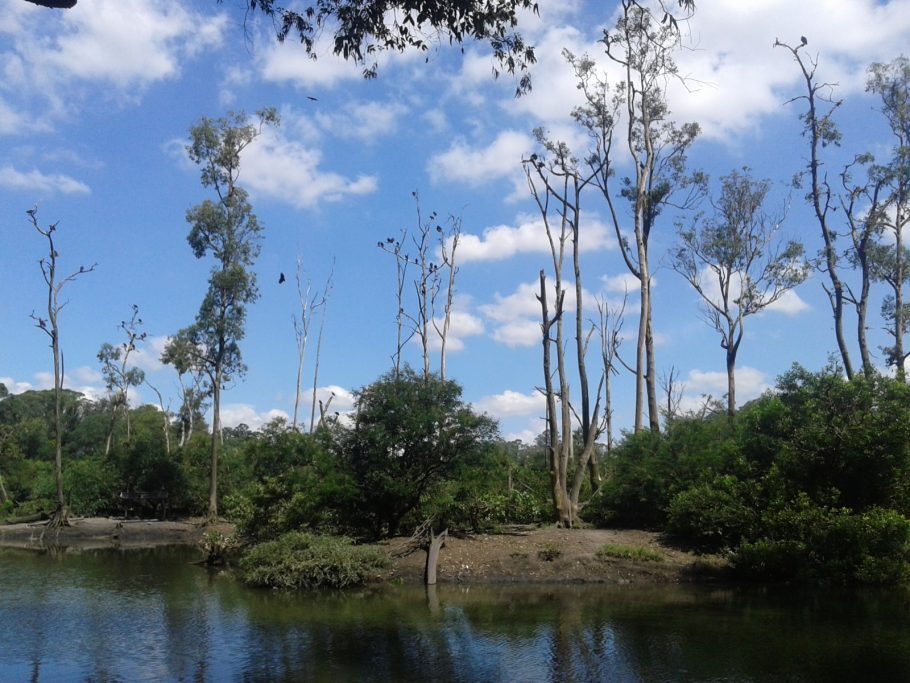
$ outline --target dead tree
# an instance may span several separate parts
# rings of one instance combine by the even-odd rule
[[[65,373],[63,353],[60,345],[59,324],[59,314],[69,301],[61,300],[61,293],[64,287],[81,276],[94,270],[97,264],[88,267],[80,266],[79,270],[62,277],[57,274],[57,261],[59,254],[56,249],[54,237],[58,223],[49,224],[46,228],[39,225],[37,218],[37,209],[27,211],[32,227],[46,240],[48,249],[47,256],[40,259],[39,264],[42,275],[47,287],[47,318],[39,316],[33,312],[30,316],[38,327],[49,337],[53,357],[54,377],[54,423],[55,445],[55,472],[57,507],[49,523],[50,528],[69,525],[67,504],[63,488],[63,473],[62,454],[63,438],[62,415],[62,395]]]
[[[439,368],[440,379],[444,381],[446,377],[446,354],[448,333],[450,329],[456,276],[458,272],[458,268],[456,264],[456,254],[461,234],[461,218],[451,217],[452,228],[446,233],[440,225],[436,228],[439,236],[442,265],[448,272],[446,291],[446,298],[442,325],[440,326],[435,315],[435,305],[440,286],[433,288],[433,295],[431,305],[433,309],[432,317],[434,328],[440,339],[440,364]],[[440,282],[440,278],[436,278],[437,286]]]
[[[310,430],[311,434],[315,428],[314,424],[317,389],[323,336],[328,308],[328,302],[333,288],[334,266],[334,259],[332,268],[326,282],[323,299],[319,330],[317,338],[317,345],[315,357],[311,401]],[[320,426],[324,421],[326,415],[320,400]],[[334,392],[328,402],[329,404],[334,396]],[[328,411],[328,403],[324,409]]]

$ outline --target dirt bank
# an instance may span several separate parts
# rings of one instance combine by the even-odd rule
[[[659,534],[635,530],[565,529],[552,528],[516,527],[499,534],[483,534],[464,537],[449,537],[440,555],[437,578],[440,583],[496,583],[509,582],[651,584],[709,580],[725,566],[723,558],[701,556],[675,549],[663,543]],[[52,546],[80,549],[109,548],[144,548],[162,545],[196,544],[207,531],[216,530],[228,535],[233,533],[233,526],[227,522],[208,527],[201,518],[178,521],[141,520],[122,520],[107,518],[72,519],[72,526],[48,531],[43,523],[0,525],[0,546],[37,549]],[[386,580],[413,583],[422,582],[426,554],[420,550],[405,557],[394,556],[407,544],[407,538],[396,538],[376,546],[393,557]],[[606,544],[622,550],[641,551],[648,559],[597,555]]]
[[[226,534],[233,533],[233,525],[221,523],[208,527],[201,518],[178,521],[143,520],[125,520],[109,518],[76,518],[71,520],[71,526],[51,530],[46,528],[46,522],[0,525],[0,546],[36,549],[49,546],[70,547],[84,549],[114,547],[141,548],[163,545],[196,544],[206,532],[216,530]]]
[[[509,533],[490,535],[485,534],[462,538],[449,538],[441,552],[438,568],[438,582],[467,582],[490,583],[496,582],[611,583],[617,584],[672,583],[709,580],[720,572],[726,564],[722,557],[700,556],[672,548],[661,542],[659,534],[644,531],[587,529],[568,530],[545,527],[516,529]],[[389,579],[410,582],[422,580],[426,555],[422,550],[405,558],[394,560]],[[660,559],[638,559],[598,556],[598,551],[607,544],[621,549],[641,549],[646,556]],[[394,539],[384,546],[393,553],[404,545],[407,539]]]

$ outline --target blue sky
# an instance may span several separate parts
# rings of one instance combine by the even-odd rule
[[[50,387],[51,358],[44,336],[28,318],[46,296],[38,266],[45,245],[28,225],[25,210],[37,206],[41,223],[58,222],[58,247],[63,272],[96,262],[97,270],[69,286],[60,328],[67,369],[66,386],[97,397],[104,394],[96,354],[101,343],[121,341],[117,326],[137,303],[149,337],[134,358],[177,409],[176,375],[157,360],[166,337],[192,322],[206,287],[210,262],[194,258],[186,242],[185,210],[208,197],[184,151],[188,128],[201,117],[275,106],[283,124],[258,140],[244,156],[241,178],[266,233],[257,270],[262,298],[251,308],[242,349],[249,372],[224,394],[223,420],[255,426],[293,409],[296,351],[291,319],[298,306],[292,278],[298,253],[315,287],[321,285],[336,262],[320,369],[320,395],[335,391],[334,410],[351,407],[351,392],[389,369],[395,342],[395,266],[375,243],[417,223],[411,192],[419,191],[423,212],[460,216],[464,234],[447,373],[463,385],[465,399],[499,419],[504,437],[529,439],[542,428],[540,346],[533,286],[549,257],[519,161],[535,150],[531,131],[539,125],[578,148],[584,141],[568,117],[579,95],[561,49],[605,59],[596,41],[614,20],[614,2],[540,0],[540,17],[525,15],[522,30],[537,52],[533,93],[515,100],[513,79],[491,77],[493,63],[484,45],[382,56],[377,80],[363,81],[358,67],[335,58],[323,47],[315,63],[295,43],[277,44],[268,24],[246,23],[240,1],[84,0],[67,12],[46,10],[19,0],[0,0],[0,321],[0,379],[13,391]],[[874,100],[863,93],[867,65],[899,56],[910,35],[910,0],[831,2],[705,0],[687,26],[677,62],[691,85],[669,92],[676,121],[699,121],[704,132],[690,153],[691,164],[716,178],[744,165],[776,184],[771,204],[791,204],[783,231],[817,251],[818,227],[789,180],[806,162],[795,105],[784,103],[801,92],[798,68],[786,51],[771,48],[775,38],[795,43],[805,33],[821,80],[837,83],[844,143],[826,159],[833,174],[858,151],[885,153],[890,143]],[[830,313],[818,273],[772,310],[749,320],[739,360],[738,399],[754,398],[795,361],[818,369],[835,348]],[[699,315],[697,295],[677,274],[662,266],[655,272],[654,311],[658,366],[679,369],[689,407],[707,393],[721,399],[725,390],[720,340]],[[625,272],[602,200],[591,193],[585,200],[583,271],[585,290],[619,300]],[[627,372],[614,379],[616,425],[631,425],[634,380]],[[652,262],[659,265],[675,240],[674,216],[665,216],[652,239]],[[633,354],[637,298],[629,299],[624,353]],[[877,309],[884,291],[877,287],[871,311],[873,345],[885,344]],[[405,357],[419,366],[418,347],[409,346]],[[142,387],[133,402],[153,400],[153,393]],[[311,340],[305,374],[312,373],[314,345]]]

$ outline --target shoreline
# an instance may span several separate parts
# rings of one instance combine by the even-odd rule
[[[497,534],[478,534],[466,536],[449,536],[439,556],[438,577],[439,584],[501,584],[516,583],[649,585],[683,583],[710,583],[716,581],[726,567],[726,561],[720,556],[697,555],[665,544],[658,533],[635,530],[595,529],[558,529],[554,527],[510,527]],[[0,548],[16,548],[40,551],[49,547],[62,548],[71,552],[107,549],[140,549],[171,545],[197,545],[205,533],[215,530],[230,536],[235,526],[225,522],[206,526],[204,517],[173,521],[155,520],[127,520],[112,518],[73,518],[72,526],[48,531],[45,523],[24,523],[0,526]],[[394,557],[409,541],[405,536],[373,544],[390,557],[389,568],[382,573],[381,583],[422,584],[426,554],[422,549],[403,557]],[[606,556],[597,552],[605,546],[640,553],[637,557]]]

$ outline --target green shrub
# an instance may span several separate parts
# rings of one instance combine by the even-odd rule
[[[249,585],[291,589],[342,588],[362,584],[374,578],[387,564],[387,557],[373,548],[353,545],[350,539],[342,537],[327,537],[298,532],[290,532],[275,540],[254,546],[240,560],[239,571],[240,579]]]
[[[119,480],[115,471],[101,457],[93,456],[65,462],[63,473],[64,489],[67,495],[71,512],[77,515],[96,515],[106,513],[112,509],[118,490]]]
[[[765,536],[751,543],[744,543],[737,549],[732,562],[734,569],[750,578],[798,579],[824,579],[842,582],[875,583],[896,583],[907,578],[910,567],[910,521],[895,511],[876,507],[858,515],[846,508],[832,508],[813,505],[805,494],[788,505],[770,510],[764,517]]]
[[[744,502],[745,494],[743,483],[731,475],[720,476],[711,483],[699,484],[676,495],[670,502],[666,530],[673,537],[702,551],[715,552],[725,548],[735,547],[742,539],[750,537],[757,521],[755,512]]]
[[[648,548],[608,544],[604,544],[596,553],[598,559],[616,558],[658,562],[664,561],[664,557],[659,553]]]
[[[562,555],[562,550],[557,544],[550,542],[545,542],[538,552],[538,558],[544,561],[553,561],[560,558]]]

